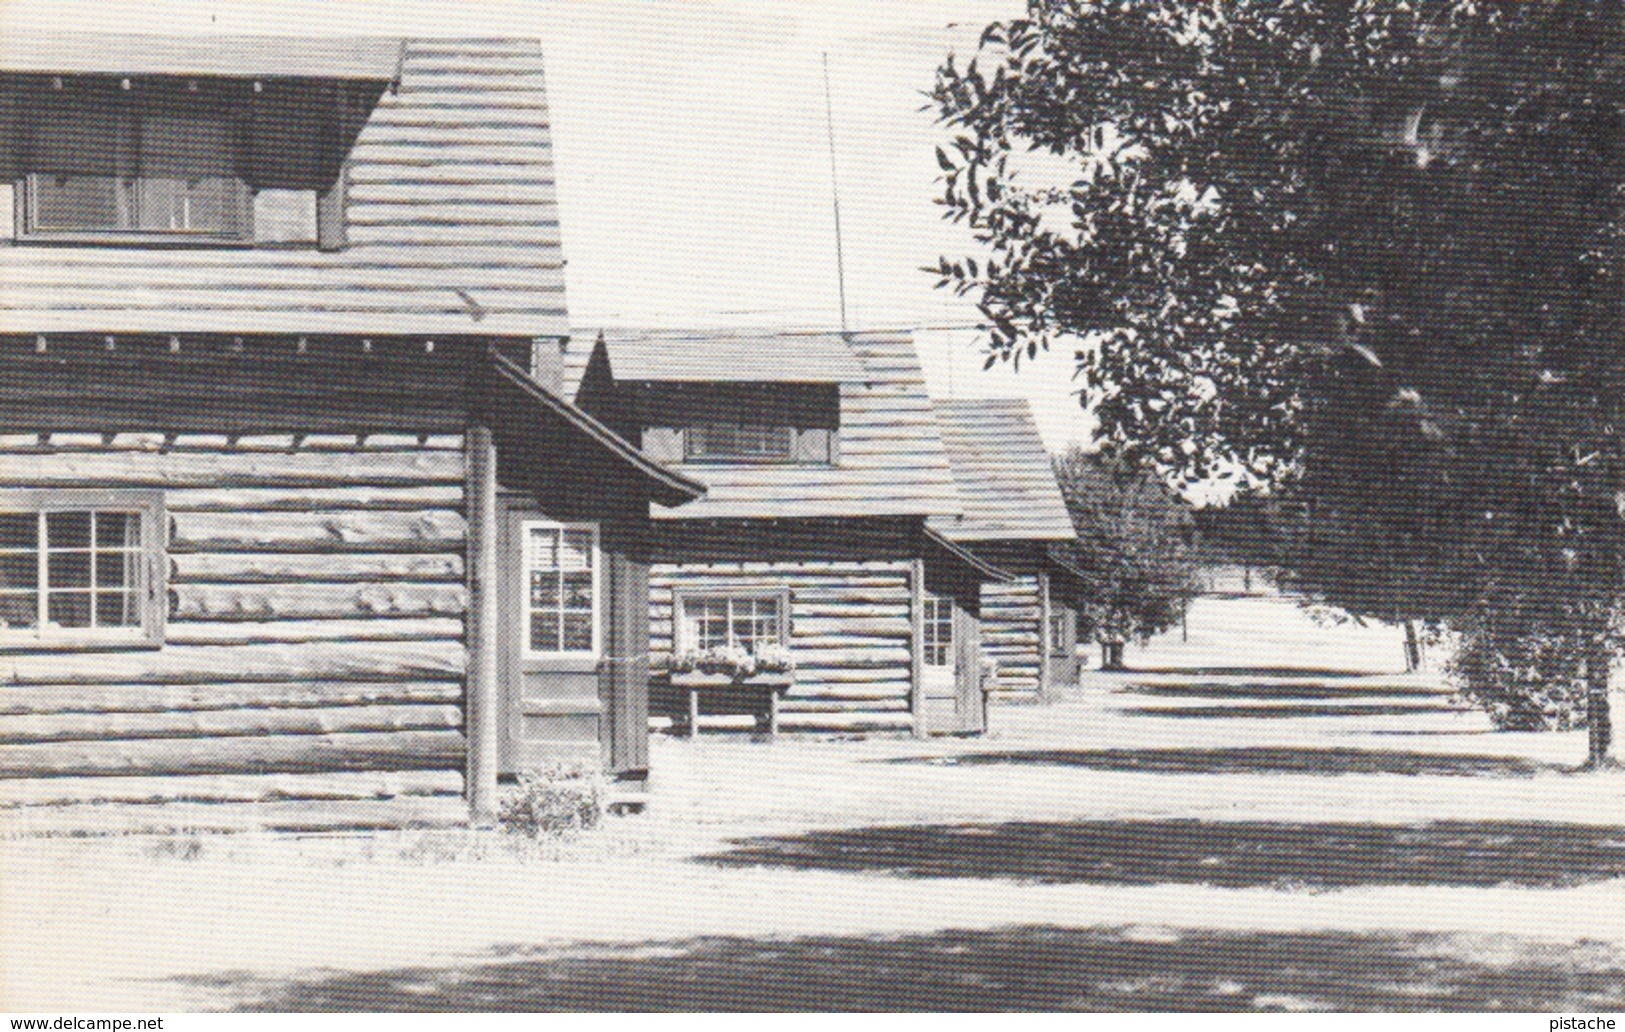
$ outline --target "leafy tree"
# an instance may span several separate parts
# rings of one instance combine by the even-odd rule
[[[940,68],[933,98],[954,139],[939,151],[947,216],[973,227],[980,253],[939,265],[944,285],[975,298],[991,327],[990,363],[1070,340],[1105,447],[1190,478],[1235,472],[1293,498],[1302,582],[1358,614],[1450,621],[1488,661],[1468,663],[1469,691],[1503,693],[1521,681],[1584,687],[1551,693],[1566,718],[1590,724],[1592,763],[1602,764],[1608,748],[1607,671],[1621,572],[1625,347],[1621,347],[1625,256],[1625,0],[1231,0],[1227,2],[1030,0],[1027,16],[989,26],[973,61]],[[1488,685],[1486,670],[1525,671]]]
[[[1193,550],[1194,522],[1189,505],[1172,492],[1158,476],[1115,457],[1091,453],[1076,447],[1053,459],[1053,467],[1077,533],[1077,540],[1057,547],[1086,577],[1087,604],[1080,614],[1080,632],[1094,635],[1104,646],[1103,667],[1120,667],[1122,643],[1130,639],[1144,640],[1178,623],[1196,586]]]

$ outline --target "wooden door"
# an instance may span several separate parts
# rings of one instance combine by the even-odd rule
[[[986,694],[983,689],[981,658],[980,621],[970,610],[956,603],[954,610],[955,664],[955,695],[956,705],[954,734],[979,734],[987,729]]]
[[[554,522],[522,501],[509,499],[500,506],[499,560],[501,588],[499,627],[503,644],[499,658],[502,720],[500,774],[515,775],[561,763],[601,770],[607,758],[601,730],[604,710],[600,698],[600,659],[607,641],[608,566],[598,524]]]
[[[925,662],[922,668],[923,707],[922,712],[926,732],[932,734],[979,734],[986,726],[985,704],[981,686],[979,621],[957,600],[947,596],[928,595],[925,625],[926,633]]]

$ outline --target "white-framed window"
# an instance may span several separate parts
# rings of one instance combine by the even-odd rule
[[[0,490],[0,647],[101,647],[161,645],[167,605],[163,588],[165,535],[162,493],[148,490]]]
[[[534,656],[591,656],[600,652],[601,610],[599,528],[595,523],[563,523],[537,520],[522,523],[522,545],[526,599],[526,654]]]
[[[680,593],[675,597],[678,616],[678,648],[695,651],[724,646],[738,646],[752,652],[765,645],[788,645],[788,599],[783,591],[731,594],[697,593]]]
[[[953,666],[953,603],[951,598],[926,593],[923,602],[923,644],[924,662],[925,666],[944,667]]]

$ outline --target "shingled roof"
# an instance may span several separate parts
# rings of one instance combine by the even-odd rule
[[[707,496],[680,509],[654,511],[657,519],[790,518],[955,514],[961,510],[911,335],[905,332],[810,333],[713,331],[634,335],[611,332],[603,334],[609,369],[616,382],[695,382],[697,369],[715,369],[713,383],[835,382],[839,393],[839,460],[835,465],[677,464],[671,468],[706,484]],[[564,393],[572,400],[600,335],[588,330],[574,335],[564,357]],[[626,373],[616,358],[627,354],[611,342],[635,338],[642,342]],[[714,357],[700,354],[717,342],[730,356],[731,369],[718,369]],[[646,350],[655,339],[675,354],[655,359]],[[667,371],[660,376],[648,375],[657,368]],[[823,356],[815,365],[806,357]]]
[[[562,336],[568,332],[554,172],[540,45],[535,40],[356,40],[210,37],[141,50],[128,36],[61,39],[48,53],[19,44],[0,47],[0,72],[31,74],[59,66],[64,73],[370,80],[382,94],[350,152],[346,247],[330,253],[311,248],[73,247],[34,242],[26,247],[0,247],[0,332],[469,334],[491,336]]]
[[[932,518],[930,527],[954,541],[1030,540],[1068,540],[1076,534],[1028,402],[1022,399],[958,399],[934,402],[934,409],[962,508],[961,516]]]

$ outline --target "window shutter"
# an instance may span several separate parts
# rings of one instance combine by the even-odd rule
[[[337,251],[347,246],[347,222],[346,209],[350,167],[347,161],[342,163],[332,184],[318,196],[316,212],[318,248],[324,251]]]
[[[795,451],[795,460],[799,462],[812,463],[833,463],[833,431],[825,429],[804,429],[797,431]]]
[[[648,458],[658,462],[671,463],[681,463],[684,458],[684,448],[681,431],[677,428],[665,427],[650,427],[643,431],[642,450]]]

